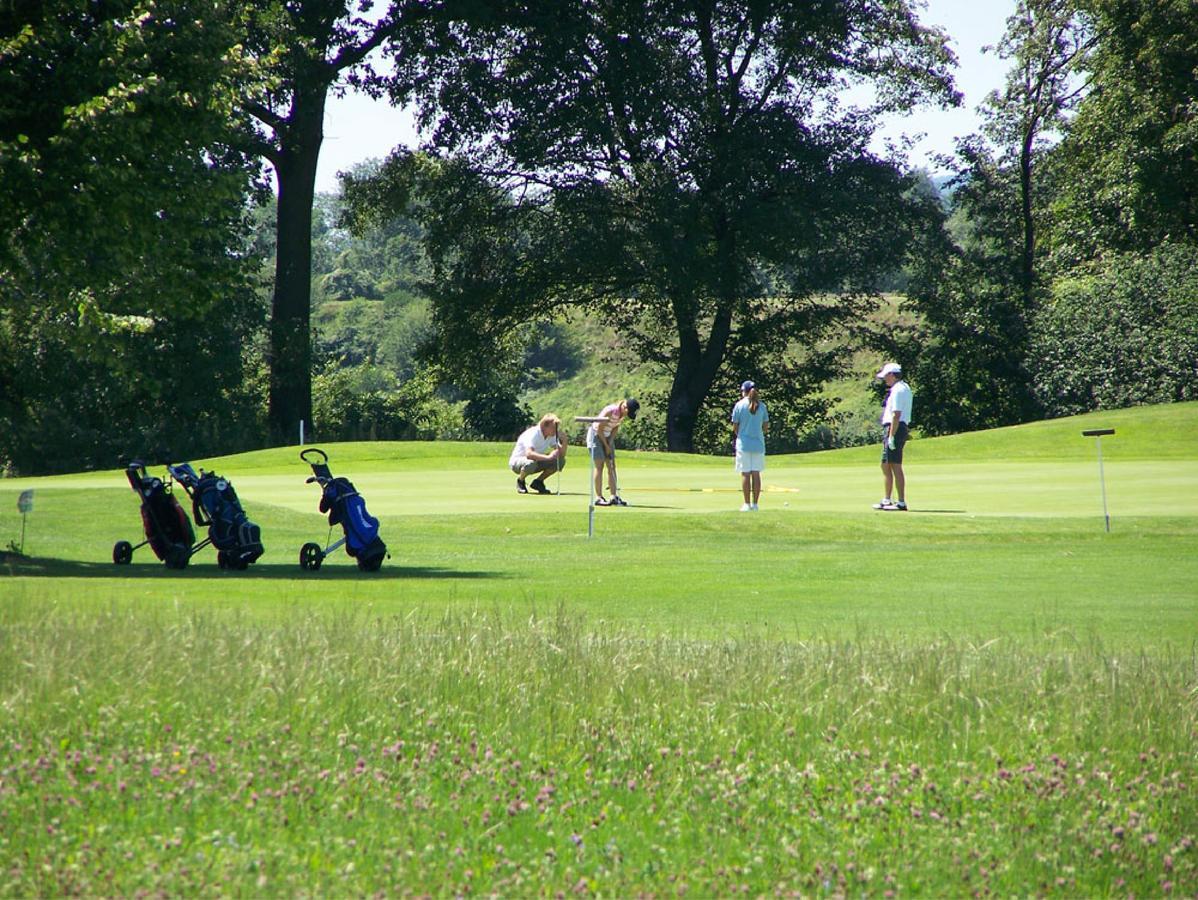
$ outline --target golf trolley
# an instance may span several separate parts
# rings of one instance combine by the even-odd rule
[[[172,492],[172,481],[169,474],[167,482],[148,473],[144,462],[134,459],[124,469],[133,491],[139,495],[145,540],[135,545],[128,541],[117,541],[113,548],[113,563],[120,565],[130,564],[134,551],[148,544],[156,555],[168,568],[181,569],[186,567],[194,551],[195,535],[189,518]]]
[[[198,474],[189,463],[168,465],[169,474],[181,485],[192,500],[193,517],[197,526],[208,527],[210,536],[190,550],[192,555],[210,544],[217,548],[218,565],[223,569],[244,570],[264,553],[260,527],[249,520],[231,483],[215,473],[201,470]]]
[[[308,448],[300,452],[300,458],[311,467],[313,475],[306,479],[306,483],[317,483],[322,491],[319,507],[320,512],[328,514],[331,538],[333,527],[340,524],[343,530],[343,537],[322,548],[318,543],[311,542],[303,544],[298,562],[303,570],[319,570],[325,558],[343,545],[348,555],[354,558],[360,571],[377,572],[385,558],[390,558],[385,544],[379,537],[379,520],[370,515],[362,496],[347,478],[333,476],[328,466],[328,455],[318,448]]]

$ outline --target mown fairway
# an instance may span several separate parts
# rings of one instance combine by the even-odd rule
[[[0,483],[0,542],[19,538],[18,493],[36,490],[23,559],[9,558],[0,575],[0,894],[118,893],[556,893],[927,893],[1195,894],[1198,880],[1198,405],[1183,403],[910,444],[910,514],[872,512],[881,482],[874,448],[769,460],[761,512],[742,515],[730,460],[627,454],[619,471],[631,508],[596,510],[596,537],[587,539],[586,458],[577,452],[563,473],[561,497],[517,496],[503,446],[329,445],[332,470],[353,479],[380,520],[393,556],[376,575],[363,575],[341,554],[313,574],[298,569],[298,547],[328,534],[294,448],[209,462],[233,481],[251,518],[262,525],[267,554],[246,573],[220,571],[209,548],[182,573],[168,571],[143,547],[128,568],[110,563],[113,541],[141,539],[137,500],[120,471]],[[1113,532],[1104,532],[1095,448],[1081,429],[1116,427],[1103,444]]]

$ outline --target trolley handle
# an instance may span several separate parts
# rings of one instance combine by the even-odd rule
[[[311,466],[327,464],[328,458],[327,454],[322,449],[314,448],[307,448],[300,452],[300,458],[305,462]],[[309,454],[319,454],[320,459],[316,463],[308,458]]]

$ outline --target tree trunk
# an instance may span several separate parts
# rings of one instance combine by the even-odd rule
[[[319,84],[305,90],[297,88],[280,142],[279,158],[275,166],[278,183],[277,253],[271,324],[269,420],[271,439],[275,444],[288,443],[298,436],[299,422],[304,421],[308,431],[312,426],[310,306],[311,302],[311,232],[316,173],[323,136],[323,119],[327,85]]]
[[[731,305],[717,312],[706,345],[702,347],[692,323],[684,316],[679,316],[676,304],[680,338],[680,352],[668,399],[666,433],[667,449],[671,452],[694,452],[694,435],[699,413],[709,393],[725,354],[731,329]]]
[[[1020,164],[1021,217],[1023,229],[1023,242],[1021,250],[1021,282],[1023,306],[1025,316],[1031,312],[1034,300],[1035,258],[1035,234],[1033,214],[1032,173],[1035,130],[1030,127],[1024,136],[1021,149]]]

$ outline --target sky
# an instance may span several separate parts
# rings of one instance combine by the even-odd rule
[[[880,140],[921,135],[908,154],[912,166],[939,172],[934,156],[952,154],[956,139],[977,131],[980,124],[976,109],[989,92],[1003,85],[1007,65],[993,53],[984,54],[981,47],[997,44],[1004,30],[1006,20],[1015,10],[1016,0],[929,0],[919,19],[926,24],[939,26],[950,36],[950,45],[959,60],[953,77],[964,99],[960,108],[945,110],[930,107],[918,109],[908,115],[885,120],[878,136]],[[386,157],[396,145],[415,146],[419,142],[410,112],[351,92],[340,98],[329,97],[324,124],[325,137],[317,173],[317,192],[337,192],[337,173],[369,159]]]

